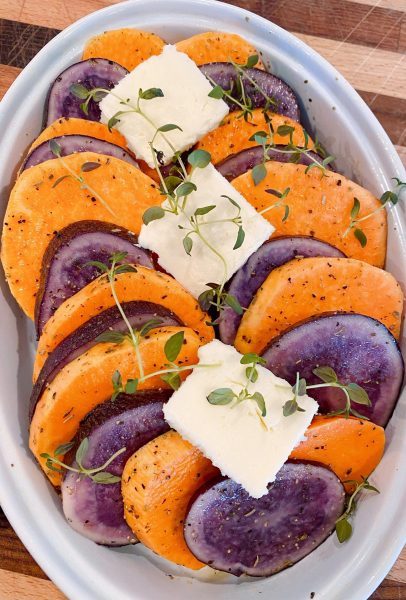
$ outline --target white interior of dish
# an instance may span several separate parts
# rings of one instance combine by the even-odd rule
[[[161,599],[172,593],[178,600],[195,599],[246,599],[261,594],[277,599],[306,600],[313,591],[316,599],[365,599],[379,583],[395,559],[405,538],[405,521],[403,509],[406,487],[402,459],[406,451],[406,437],[403,432],[406,416],[406,402],[404,393],[387,430],[387,451],[371,481],[381,490],[380,496],[368,495],[360,501],[353,538],[342,548],[333,535],[312,554],[292,568],[266,580],[239,579],[207,570],[194,574],[162,560],[141,546],[113,550],[97,546],[75,533],[64,520],[59,500],[36,466],[27,449],[27,409],[31,386],[31,368],[35,345],[33,329],[16,305],[2,279],[0,303],[1,340],[0,349],[0,500],[13,525],[34,557],[68,596],[75,599]],[[336,158],[338,170],[379,195],[391,186],[390,177],[405,178],[404,170],[387,136],[358,96],[339,74],[309,48],[283,30],[252,14],[209,0],[136,0],[116,5],[92,15],[66,30],[48,45],[25,70],[0,106],[0,152],[1,210],[3,214],[16,167],[24,151],[40,130],[44,100],[50,83],[65,67],[79,59],[83,45],[88,37],[106,29],[132,26],[154,31],[170,43],[201,31],[217,29],[238,33],[250,40],[270,63],[272,72],[286,80],[298,94],[312,131]],[[406,289],[406,237],[403,206],[399,207],[390,214],[387,267]]]

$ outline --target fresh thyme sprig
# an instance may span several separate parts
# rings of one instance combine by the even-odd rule
[[[170,175],[164,179],[161,172],[161,167],[155,157],[155,166],[161,180],[161,192],[166,198],[169,205],[165,208],[160,206],[148,208],[143,215],[143,221],[146,226],[153,221],[164,217],[166,213],[177,214],[185,214],[185,209],[188,196],[197,189],[195,184],[191,180],[194,171],[198,168],[202,169],[208,166],[211,160],[211,154],[203,150],[198,149],[189,154],[188,159],[188,163],[191,168],[189,173],[181,171],[178,176],[174,175]],[[176,156],[176,160],[180,161],[180,156]],[[156,155],[156,151],[152,148],[153,154]]]
[[[113,374],[112,379],[113,392],[111,398],[113,402],[120,393],[135,394],[140,384],[153,377],[159,376],[175,390],[179,388],[181,381],[179,374],[184,371],[192,370],[196,368],[207,368],[219,365],[208,365],[204,364],[181,366],[175,363],[184,342],[184,331],[180,331],[171,336],[165,343],[164,350],[168,363],[164,365],[164,369],[147,374],[145,374],[140,348],[140,342],[154,328],[158,327],[163,321],[156,318],[148,320],[139,330],[133,329],[118,298],[115,286],[115,279],[118,274],[129,272],[135,272],[136,268],[132,264],[120,262],[127,256],[127,252],[119,252],[112,255],[108,260],[108,264],[98,261],[89,261],[86,265],[96,266],[107,278],[112,292],[113,298],[127,329],[126,333],[114,331],[107,331],[96,338],[96,342],[121,344],[126,338],[130,341],[134,349],[138,370],[138,378],[129,378],[124,384],[120,371],[116,370]]]
[[[340,389],[343,393],[345,397],[346,403],[344,408],[335,412],[327,413],[331,416],[336,415],[343,415],[347,418],[351,415],[367,420],[368,418],[360,414],[352,407],[351,402],[362,405],[371,406],[371,402],[367,393],[362,387],[355,383],[344,384],[339,381],[336,373],[331,367],[325,366],[314,368],[313,373],[324,382],[320,384],[307,385],[306,379],[300,377],[298,372],[296,376],[296,383],[292,387],[292,391],[294,396],[292,400],[287,401],[283,407],[283,413],[286,417],[291,415],[298,411],[303,411],[298,402],[299,397],[305,395],[310,389],[318,389],[326,387],[334,387]]]
[[[49,146],[52,153],[59,161],[61,165],[65,168],[68,173],[56,179],[52,186],[53,189],[58,186],[65,179],[69,178],[79,183],[81,189],[89,191],[106,209],[109,213],[115,217],[117,217],[116,213],[111,208],[107,202],[97,191],[88,184],[84,178],[83,173],[89,172],[97,169],[101,167],[101,164],[97,162],[86,162],[81,165],[80,173],[79,174],[73,171],[61,155],[61,147],[53,138],[49,142]]]
[[[226,307],[230,307],[237,315],[242,315],[244,310],[236,296],[228,293],[224,288],[224,284],[211,283],[207,283],[208,289],[201,293],[197,299],[202,310],[207,312],[213,306],[218,316]],[[206,323],[213,326],[218,324],[218,318],[213,321]]]
[[[245,373],[246,381],[240,385],[241,389],[237,394],[232,388],[218,388],[209,393],[207,397],[208,402],[213,405],[226,405],[230,404],[234,407],[242,402],[252,400],[256,405],[256,411],[261,420],[261,423],[267,428],[263,418],[267,415],[265,399],[259,391],[253,392],[249,390],[250,383],[255,383],[258,378],[258,372],[257,365],[263,365],[267,363],[263,358],[253,353],[249,353],[242,356],[240,363],[246,365]]]
[[[360,483],[354,480],[347,480],[342,483],[351,484],[355,486],[353,493],[347,497],[346,507],[344,512],[335,523],[335,529],[337,537],[340,543],[347,541],[351,537],[353,529],[349,519],[356,509],[358,498],[361,492],[365,490],[374,491],[372,492],[380,493],[376,487],[370,484],[367,478],[363,478],[363,481]]]
[[[126,252],[119,252],[113,254],[108,260],[109,264],[107,265],[99,261],[90,261],[85,265],[90,265],[99,268],[100,271],[105,274],[110,285],[113,298],[123,320],[127,328],[130,340],[134,348],[140,368],[140,377],[144,375],[142,362],[140,358],[139,344],[140,336],[139,332],[135,331],[132,327],[126,315],[118,298],[115,286],[115,279],[118,274],[129,272],[136,272],[136,267],[128,263],[120,264],[126,258],[127,254]]]
[[[365,247],[367,243],[367,237],[360,224],[369,219],[388,206],[395,206],[400,199],[400,194],[403,189],[406,188],[406,182],[403,182],[397,178],[393,178],[396,184],[393,190],[385,191],[380,198],[381,206],[360,218],[359,214],[361,206],[360,201],[355,196],[350,215],[350,223],[343,235],[343,239],[352,231],[354,235],[362,247]]]
[[[39,456],[46,459],[46,467],[51,470],[62,474],[66,470],[76,473],[81,476],[90,478],[94,483],[101,484],[111,484],[120,482],[121,478],[114,475],[106,470],[111,463],[126,450],[125,446],[113,454],[105,463],[98,467],[89,469],[83,466],[83,462],[89,449],[89,440],[86,436],[81,442],[76,452],[75,459],[78,467],[73,467],[62,462],[58,457],[63,456],[74,446],[73,441],[59,446],[55,449],[53,457],[47,453],[43,453]]]
[[[266,120],[268,124],[269,132],[260,131],[253,134],[249,139],[262,147],[263,155],[263,159],[261,163],[255,166],[252,170],[252,177],[255,185],[258,185],[265,178],[267,173],[265,163],[271,160],[272,153],[280,153],[289,155],[289,162],[298,163],[302,155],[307,157],[311,161],[305,170],[306,175],[312,168],[318,168],[324,178],[329,175],[327,167],[334,159],[332,155],[325,156],[319,160],[309,153],[312,151],[313,153],[322,151],[320,144],[317,141],[312,149],[309,145],[310,139],[306,131],[303,129],[304,141],[304,146],[298,146],[293,141],[293,136],[295,131],[295,127],[286,124],[278,126],[276,133],[280,136],[289,136],[289,140],[284,148],[279,148],[275,142],[275,131],[272,124],[272,118],[266,115]]]
[[[237,212],[236,216],[227,219],[207,220],[202,220],[199,218],[209,213],[216,208],[216,205],[211,205],[203,207],[197,208],[189,218],[190,228],[178,225],[179,228],[188,231],[188,232],[183,239],[183,245],[186,253],[190,256],[193,245],[193,241],[192,237],[195,233],[202,240],[201,227],[221,223],[231,223],[237,226],[237,235],[233,250],[238,249],[243,244],[245,237],[245,232],[242,225],[241,208],[236,201],[225,195],[220,196],[226,198],[231,204],[237,208]],[[205,245],[208,245],[207,240]]]
[[[305,410],[299,405],[298,401],[300,396],[304,396],[306,393],[306,382],[302,377],[301,379],[298,372],[296,375],[296,381],[292,389],[293,395],[293,399],[289,400],[284,404],[283,409],[283,415],[286,417],[291,415],[297,412],[305,412]]]
[[[290,192],[290,188],[288,187],[282,192],[275,189],[267,189],[264,191],[275,196],[278,198],[278,201],[260,211],[258,211],[261,216],[273,209],[281,206],[284,207],[284,214],[282,218],[282,222],[285,222],[289,216],[290,208],[288,204],[284,202],[285,198],[287,197]]]
[[[213,88],[207,96],[217,99],[227,99],[242,110],[240,116],[247,120],[252,117],[253,111],[253,104],[249,95],[247,95],[243,81],[248,81],[254,89],[264,97],[265,104],[262,110],[265,114],[272,107],[275,111],[277,104],[273,98],[269,97],[253,78],[249,74],[247,70],[256,66],[259,60],[258,54],[249,56],[245,65],[240,65],[229,59],[229,61],[233,66],[236,71],[237,77],[236,81],[229,90],[223,88],[213,80],[210,76],[205,75],[212,84]]]

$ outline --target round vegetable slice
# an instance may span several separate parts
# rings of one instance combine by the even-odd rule
[[[131,71],[143,61],[154,55],[160,54],[164,46],[164,42],[160,37],[153,33],[135,29],[124,28],[115,30],[106,31],[91,38],[86,44],[84,49],[82,58],[83,60],[101,57],[117,63]]]
[[[155,183],[139,170],[121,160],[89,152],[64,156],[62,165],[61,160],[51,160],[26,170],[21,174],[13,188],[6,211],[3,228],[1,257],[11,291],[17,301],[28,316],[33,319],[35,300],[38,289],[43,256],[49,243],[58,232],[69,224],[86,219],[110,222],[139,234],[142,223],[142,216],[147,208],[161,204],[161,196]],[[88,188],[70,176],[65,166],[83,179]]]
[[[329,244],[310,237],[298,236],[284,237],[271,240],[262,245],[235,274],[231,280],[228,289],[228,293],[235,297],[243,308],[248,308],[255,294],[272,270],[291,260],[298,258],[319,256],[334,257],[344,257],[343,253]],[[233,344],[242,316],[237,314],[231,307],[225,307],[218,318],[220,339],[225,343]]]
[[[123,148],[109,142],[87,136],[79,135],[66,135],[53,138],[54,143],[59,145],[61,156],[82,152],[94,152],[109,156],[113,156],[126,162],[137,168],[138,165],[135,159]],[[49,160],[57,158],[51,150],[50,141],[45,141],[30,152],[21,167],[20,172],[28,168]]]
[[[248,42],[237,34],[215,31],[213,32],[204,32],[193,36],[177,43],[176,47],[178,51],[186,53],[198,66],[217,61],[232,61],[238,64],[246,64],[250,56],[259,54],[257,50]],[[260,68],[264,68],[260,60],[256,65]]]
[[[274,112],[292,118],[295,122],[300,122],[300,114],[298,102],[294,92],[284,81],[265,71],[257,68],[246,68],[243,75],[230,63],[224,62],[214,62],[200,66],[202,72],[214,86],[218,85],[225,91],[231,90],[231,94],[239,100],[242,100],[238,91],[239,83],[244,89],[244,96],[250,101],[250,108],[262,108],[267,107]],[[233,111],[242,111],[235,102],[224,97],[225,101]]]
[[[313,257],[291,261],[273,270],[261,286],[242,319],[235,341],[236,348],[242,353],[253,352],[262,353],[276,337],[291,327],[310,317],[333,311],[353,312],[372,317],[385,325],[395,337],[399,337],[403,305],[403,293],[398,283],[391,274],[366,263],[352,259]]]
[[[264,151],[262,146],[254,146],[254,147],[243,150],[226,158],[220,163],[216,165],[217,170],[228,180],[230,181],[252,169],[257,165],[263,164],[264,158]],[[291,154],[285,154],[286,146],[281,145],[277,145],[273,148],[268,150],[267,154],[268,160],[274,160],[280,162],[290,162]],[[296,164],[300,164],[308,166],[316,161],[321,163],[323,159],[319,155],[309,150],[306,154],[301,154]],[[331,170],[331,166],[327,165],[327,170]]]
[[[47,358],[35,382],[30,399],[29,419],[31,420],[38,401],[44,389],[67,364],[99,343],[98,337],[104,334],[114,332],[128,334],[128,329],[117,306],[113,306],[91,318],[63,340]],[[153,319],[157,326],[176,326],[184,324],[170,311],[159,305],[148,302],[133,301],[131,302],[123,302],[121,306],[131,326],[138,330]]]
[[[122,474],[122,493],[124,501],[125,518],[130,528],[142,543],[158,554],[176,563],[195,570],[202,568],[205,565],[195,558],[186,545],[183,532],[183,526],[190,500],[199,488],[212,478],[218,476],[219,472],[202,453],[174,431],[170,431],[141,447],[128,461]]]
[[[110,131],[106,125],[95,121],[89,121],[82,118],[59,118],[46,128],[41,133],[34,141],[29,149],[29,153],[38,146],[44,142],[56,137],[67,135],[82,135],[91,137],[106,141],[124,148],[127,146],[125,138],[117,130],[113,129]]]
[[[250,171],[231,181],[233,185],[276,229],[272,237],[284,235],[309,235],[331,244],[343,251],[347,256],[358,259],[383,268],[386,252],[387,222],[386,212],[381,203],[373,194],[340,174],[329,171],[323,174],[318,167],[306,172],[307,167],[303,165],[270,161],[265,164],[266,174],[263,180],[256,185]],[[352,220],[352,213],[356,204],[355,199],[360,203],[357,218],[370,217],[359,224],[366,238],[366,244],[362,244],[354,234],[354,229],[348,230]],[[274,195],[274,191],[282,193],[288,188],[289,192],[282,202]],[[289,208],[289,214],[286,219],[286,204]]]
[[[192,504],[185,521],[184,530],[187,545],[195,556],[215,569],[226,571],[235,575],[269,576],[297,562],[309,554],[329,536],[344,508],[345,493],[342,484],[332,471],[318,465],[286,463],[278,473],[275,482],[268,486],[268,494],[258,499],[252,498],[240,485],[229,479],[219,481],[201,493]]]
[[[312,461],[320,463],[332,469],[343,483],[348,493],[354,490],[354,482],[360,483],[372,473],[379,463],[383,455],[385,443],[385,432],[383,428],[369,421],[352,417],[347,418],[338,416],[332,417],[316,416],[306,432],[305,437],[292,451],[290,458],[306,461]]]
[[[98,261],[107,264],[110,257],[117,252],[127,252],[126,256],[121,262],[131,263],[153,268],[153,262],[149,252],[137,246],[137,237],[131,232],[113,224],[100,221],[80,221],[71,224],[59,231],[49,244],[43,256],[40,282],[35,304],[35,322],[38,336],[42,334],[43,327],[62,303],[100,275],[99,270],[94,266],[88,265],[88,261]]]
[[[112,376],[118,369],[124,386],[127,381],[140,376],[133,345],[126,339],[120,344],[99,344],[66,365],[44,391],[37,405],[30,428],[29,447],[53,485],[58,487],[61,482],[61,474],[46,467],[47,459],[41,455],[45,453],[52,456],[58,447],[71,441],[76,434],[82,419],[99,404],[110,400],[113,390]],[[197,351],[201,343],[198,337],[191,329],[185,328],[168,327],[154,330],[140,340],[139,350],[145,374],[151,374],[163,369],[168,362],[164,350],[165,345],[169,338],[180,331],[184,331],[184,342],[175,363],[183,366],[197,364]],[[158,375],[139,383],[138,391],[168,387]],[[183,379],[187,374],[186,370],[180,374]]]
[[[167,401],[171,394],[171,390],[151,390],[132,395],[120,394],[114,402],[106,402],[98,406],[85,417],[75,438],[73,448],[65,458],[65,463],[77,469],[75,454],[82,441],[87,437],[88,447],[82,465],[89,469],[97,468],[105,463],[117,452],[124,448],[124,452],[115,458],[104,471],[120,478],[125,465],[130,456],[142,446],[170,429],[163,416],[163,403]],[[126,523],[121,492],[121,481],[108,484],[98,483],[87,477],[78,477],[78,473],[67,471],[61,486],[63,509],[66,518],[71,526],[81,534],[99,544],[114,546],[126,545],[138,541]]]
[[[206,325],[207,315],[201,310],[197,301],[174,279],[166,274],[139,266],[136,272],[117,274],[115,281],[115,290],[121,303],[133,301],[142,301],[155,303],[169,310],[188,327],[196,331],[202,342],[209,342],[214,338],[213,327]],[[62,340],[90,319],[105,310],[115,305],[111,292],[111,287],[104,277],[100,277],[89,284],[61,305],[46,325],[38,345],[34,368],[34,378],[35,380],[49,353],[53,351]]]
[[[297,371],[310,385],[322,382],[313,372],[316,367],[325,366],[332,368],[336,373],[339,381],[345,384],[355,383],[366,390],[372,406],[352,402],[351,406],[359,414],[382,426],[386,425],[392,413],[401,389],[404,373],[404,365],[402,355],[396,340],[387,328],[378,320],[359,314],[330,314],[308,320],[292,328],[273,341],[263,355],[266,361],[266,366],[276,375],[285,379],[294,385]],[[328,387],[308,391],[318,401],[321,413],[335,412],[345,408],[345,398],[343,392],[336,388]],[[375,289],[372,302],[376,302]]]
[[[233,155],[243,150],[256,147],[259,143],[251,138],[260,132],[269,132],[269,124],[261,109],[255,109],[247,120],[243,119],[239,111],[231,112],[218,127],[204,136],[197,144],[197,148],[205,150],[210,153],[212,163],[216,165]],[[288,144],[290,139],[290,132],[285,132],[281,128],[282,133],[277,133],[280,127],[286,127],[293,128],[292,135],[292,142],[299,147],[305,146],[305,137],[303,127],[292,119],[276,113],[268,113],[267,115],[274,131],[273,140],[275,144]],[[311,150],[314,146],[313,141],[309,137],[308,146]]]
[[[86,113],[81,106],[86,98],[79,98],[71,92],[71,85],[80,85],[89,91],[95,88],[112,89],[129,72],[122,66],[112,61],[101,58],[94,58],[79,62],[70,66],[59,75],[51,86],[45,106],[44,125],[48,126],[61,117],[75,117],[99,122],[101,113],[98,103],[90,99]]]

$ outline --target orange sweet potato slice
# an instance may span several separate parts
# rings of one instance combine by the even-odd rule
[[[170,310],[177,316],[184,325],[193,329],[205,344],[214,338],[213,327],[206,324],[208,317],[201,309],[197,301],[174,279],[168,275],[137,265],[137,272],[118,274],[115,281],[115,289],[120,302],[127,302],[133,300],[150,302],[161,305]],[[38,345],[34,368],[34,379],[36,379],[41,368],[49,353],[53,351],[60,342],[84,323],[101,312],[114,305],[111,288],[105,277],[100,277],[89,284],[73,296],[66,300],[55,312],[45,326]]]
[[[259,211],[264,211],[277,203],[278,199],[266,190],[277,190],[282,192],[288,188],[291,190],[282,203],[289,205],[289,216],[284,222],[285,206],[274,207],[262,214],[277,229],[273,236],[309,235],[331,244],[343,251],[346,256],[362,260],[379,267],[384,267],[386,249],[387,227],[386,210],[380,210],[362,223],[362,228],[367,238],[367,244],[363,248],[352,231],[344,235],[351,221],[351,212],[356,197],[360,203],[359,218],[371,213],[382,206],[378,199],[370,192],[338,173],[328,172],[324,177],[319,168],[314,168],[306,173],[306,166],[298,164],[273,162],[266,163],[267,174],[264,180],[255,185],[250,171],[233,180],[231,184]]]
[[[99,122],[76,118],[63,117],[57,120],[46,128],[41,133],[34,141],[29,149],[28,153],[44,142],[56,137],[64,135],[83,135],[103,140],[117,145],[124,148],[127,146],[124,136],[115,129],[109,130],[107,126]]]
[[[161,53],[165,43],[160,37],[153,33],[135,29],[124,28],[122,29],[106,31],[91,38],[87,43],[84,49],[82,59],[84,60],[92,58],[104,58],[116,62],[130,71],[132,70],[145,60],[153,56]]]
[[[317,257],[293,260],[272,271],[260,288],[242,319],[235,341],[236,348],[242,353],[252,352],[261,353],[273,338],[300,321],[325,312],[341,311],[358,313],[375,318],[384,324],[395,337],[399,337],[403,304],[403,293],[398,283],[391,274],[368,264],[354,259]]]
[[[307,461],[315,461],[325,465],[335,472],[342,482],[352,480],[360,483],[372,473],[379,463],[383,455],[385,444],[385,432],[383,428],[369,421],[357,418],[333,417],[315,417],[305,434],[305,438],[292,452],[289,458]],[[345,486],[348,492],[354,488],[354,484],[346,483]]]
[[[177,43],[176,46],[177,50],[185,53],[198,65],[214,62],[229,62],[230,60],[238,64],[245,64],[250,55],[260,55],[252,45],[237,34],[213,31],[198,34]],[[264,68],[260,60],[255,68]]]
[[[127,523],[141,542],[158,554],[177,564],[197,570],[204,566],[189,550],[184,539],[183,526],[189,504],[196,491],[208,481],[219,474],[218,469],[196,448],[186,441],[176,431],[169,431],[146,444],[131,457],[126,464],[122,478],[122,493],[124,501],[124,512]]]
[[[251,147],[259,145],[254,141],[249,141],[251,136],[260,131],[269,131],[262,109],[254,109],[252,115],[247,121],[240,117],[240,112],[236,111],[231,113],[226,117],[218,128],[207,134],[198,142],[197,148],[204,149],[210,153],[213,164],[218,164],[230,155],[234,154]],[[285,116],[274,113],[269,114],[275,132],[274,137],[275,144],[289,144],[289,134],[283,135],[276,133],[279,126],[286,125],[296,128],[293,134],[293,143],[298,146],[305,146],[305,138],[303,132],[303,128],[300,124]],[[313,142],[309,139],[309,150],[314,146]]]
[[[112,375],[118,369],[124,383],[130,378],[137,378],[139,374],[138,367],[133,346],[128,340],[120,344],[98,344],[66,365],[46,388],[38,403],[31,423],[29,445],[32,452],[51,481],[55,486],[60,485],[61,478],[59,473],[47,469],[42,453],[53,455],[56,448],[60,445],[71,440],[77,432],[80,422],[89,411],[102,402],[109,401],[113,392]],[[182,365],[195,364],[197,360],[197,353],[200,343],[198,336],[190,329],[170,327],[154,330],[140,342],[139,348],[144,368],[145,374],[151,374],[163,368],[167,362],[164,352],[164,346],[169,337],[183,329],[185,337],[180,354],[175,362]],[[153,389],[157,387],[167,387],[159,376],[154,376],[139,385],[139,389]],[[183,371],[182,378],[189,372]]]
[[[26,170],[18,178],[11,193],[4,220],[1,257],[6,276],[12,293],[26,314],[32,319],[34,314],[35,297],[38,291],[42,258],[50,240],[63,227],[80,220],[89,219],[111,222],[139,234],[142,223],[142,216],[147,208],[161,203],[161,197],[155,183],[138,169],[121,160],[94,153],[87,152],[64,156],[63,163],[58,160],[50,160]],[[75,173],[82,175],[89,188],[84,190],[79,182],[70,177],[66,167]],[[84,163],[98,163],[100,167],[85,173],[80,172]]]

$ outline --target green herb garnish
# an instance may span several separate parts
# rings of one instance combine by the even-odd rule
[[[126,451],[125,446],[116,452],[102,465],[98,467],[89,469],[83,466],[83,461],[85,460],[89,447],[89,440],[86,436],[82,441],[76,451],[75,460],[77,467],[73,467],[62,462],[58,457],[63,456],[74,446],[73,441],[57,447],[53,456],[47,453],[43,453],[39,456],[46,459],[46,467],[51,470],[62,474],[66,470],[77,473],[81,476],[90,478],[94,483],[101,484],[111,484],[121,482],[121,477],[116,476],[105,469],[119,456]]]
[[[318,389],[326,387],[334,387],[339,389],[343,392],[346,402],[345,407],[341,410],[329,413],[330,416],[337,415],[343,415],[348,418],[351,415],[367,420],[368,418],[360,414],[352,407],[351,402],[362,405],[371,406],[371,402],[367,393],[362,387],[355,383],[344,384],[339,381],[336,373],[331,367],[325,366],[314,368],[313,373],[324,382],[320,384],[307,385],[306,379],[300,378],[298,372],[296,376],[296,383],[292,387],[293,399],[286,402],[283,408],[283,412],[284,416],[289,416],[297,411],[302,411],[298,403],[298,398],[306,394],[310,389]]]
[[[357,482],[358,481],[349,480],[342,482],[355,485],[355,489],[352,494],[347,497],[346,507],[344,512],[335,523],[335,529],[337,537],[340,543],[347,541],[351,537],[353,529],[349,519],[354,512],[357,504],[359,494],[364,490],[374,491],[372,492],[380,493],[376,487],[370,484],[366,478],[363,478],[362,484]]]
[[[343,239],[352,231],[354,235],[362,247],[365,247],[367,243],[367,237],[360,224],[369,219],[374,215],[389,206],[394,206],[399,202],[402,189],[406,188],[406,182],[403,182],[397,178],[393,178],[396,182],[395,190],[389,190],[383,193],[380,198],[381,206],[369,213],[359,218],[359,214],[361,207],[360,201],[355,196],[350,214],[350,223],[343,235]]]
[[[258,378],[258,372],[257,365],[263,365],[267,363],[263,358],[253,353],[249,353],[242,356],[240,363],[246,366],[245,372],[246,382],[240,385],[241,389],[237,394],[232,388],[218,388],[212,391],[207,397],[208,402],[213,405],[226,405],[231,404],[233,408],[240,403],[246,401],[252,401],[256,404],[258,416],[261,418],[261,422],[266,428],[266,424],[263,419],[266,415],[266,404],[263,395],[259,392],[250,392],[249,387],[250,383],[255,383]]]
[[[115,217],[117,217],[116,213],[111,208],[101,195],[93,188],[87,182],[82,174],[98,169],[103,165],[97,162],[86,162],[81,165],[80,172],[79,174],[74,172],[61,155],[61,147],[53,138],[49,142],[49,146],[52,153],[59,161],[61,165],[65,168],[68,173],[56,179],[51,188],[57,187],[63,180],[70,178],[80,184],[80,189],[87,190],[103,205],[106,210]]]

